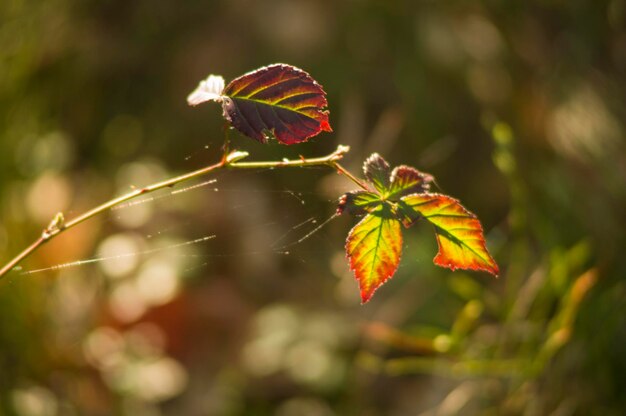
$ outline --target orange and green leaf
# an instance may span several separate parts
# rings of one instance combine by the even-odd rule
[[[349,233],[346,244],[346,252],[349,259],[350,267],[354,272],[359,283],[362,303],[366,303],[380,285],[393,276],[398,267],[401,255],[402,243],[401,222],[389,215],[386,206],[382,206],[379,210],[364,217]]]
[[[434,260],[434,264],[454,270],[458,268],[462,269],[483,270],[495,275],[499,273],[498,266],[487,250],[481,224],[474,214],[465,209],[457,200],[444,195],[423,193],[410,195],[403,197],[399,205],[400,211],[404,217],[403,221],[407,227],[413,224],[418,220],[422,218],[434,225],[439,248],[438,252]]]
[[[324,131],[332,131],[328,118],[326,95],[322,87],[306,72],[293,66],[282,64],[274,64],[251,72],[233,80],[222,91],[222,104],[225,116],[235,128],[245,135],[263,143],[267,142],[268,137],[274,136],[282,144],[293,144],[302,142]]]
[[[365,177],[371,186],[370,191],[355,191],[346,193],[340,198],[337,214],[366,215],[349,233],[346,246],[346,253],[359,284],[363,303],[367,302],[377,288],[394,274],[398,266],[402,248],[401,223],[408,227],[422,218],[434,225],[439,250],[434,259],[435,264],[454,270],[458,268],[463,269],[482,270],[497,275],[499,270],[497,265],[486,248],[482,227],[476,216],[464,208],[457,200],[444,195],[429,193],[430,186],[434,179],[430,174],[421,172],[410,166],[399,165],[391,171],[389,164],[375,152],[365,162],[363,168]]]

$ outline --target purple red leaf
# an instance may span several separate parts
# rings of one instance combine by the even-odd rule
[[[322,87],[306,72],[293,66],[282,64],[274,64],[251,72],[233,80],[223,90],[222,104],[225,116],[235,128],[245,135],[266,144],[268,137],[274,136],[282,144],[293,144],[303,142],[323,131],[332,131],[328,118],[326,95]]]
[[[389,165],[384,158],[382,158],[378,153],[374,153],[368,157],[364,163],[363,168],[364,174],[367,179],[381,195],[387,193],[390,183],[390,174],[391,170]]]
[[[394,200],[403,196],[415,193],[422,193],[430,191],[430,184],[434,181],[432,175],[418,171],[418,170],[409,166],[401,165],[394,168],[391,174],[390,185],[386,198]]]

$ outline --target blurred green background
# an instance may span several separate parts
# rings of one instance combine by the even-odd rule
[[[185,98],[209,72],[230,79],[263,65],[282,61],[305,69],[327,89],[333,131],[299,146],[260,145],[235,133],[233,145],[262,160],[325,155],[341,143],[353,147],[344,164],[358,173],[363,159],[375,150],[393,164],[409,164],[435,175],[441,191],[458,198],[482,220],[490,249],[502,268],[500,277],[436,268],[431,262],[437,248],[430,227],[417,227],[406,233],[404,254],[399,272],[363,307],[343,253],[343,241],[355,218],[338,218],[300,244],[296,242],[333,213],[337,197],[351,185],[346,179],[324,169],[224,172],[178,187],[201,185],[183,192],[162,191],[146,202],[126,206],[86,222],[51,242],[0,282],[0,415],[48,416],[55,415],[621,415],[626,413],[626,186],[626,1],[541,0],[477,1],[323,0],[134,1],[6,0],[0,3],[0,261],[6,262],[36,238],[59,210],[69,218],[127,190],[210,164],[218,158],[224,126],[217,104],[188,108]],[[24,273],[99,257],[109,260]]]

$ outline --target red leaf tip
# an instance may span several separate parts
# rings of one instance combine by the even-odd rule
[[[330,125],[328,120],[327,117],[321,121],[320,124],[320,129],[323,131],[329,132],[333,132],[333,130]]]

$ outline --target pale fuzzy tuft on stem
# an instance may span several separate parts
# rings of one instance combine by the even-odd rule
[[[225,86],[225,82],[222,76],[210,74],[206,79],[201,81],[198,86],[187,98],[187,103],[191,106],[195,106],[208,101],[222,102],[222,92]]]

